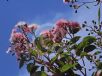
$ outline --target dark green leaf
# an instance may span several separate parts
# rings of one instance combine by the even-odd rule
[[[44,66],[41,66],[41,71],[44,71]]]
[[[100,51],[97,51],[93,54],[96,55],[97,55],[101,53]]]
[[[19,68],[21,69],[22,68],[24,64],[24,60],[21,59],[19,63]]]
[[[43,71],[38,71],[34,73],[29,76],[47,76],[47,74]]]
[[[21,58],[19,62],[19,68],[21,69],[23,67],[25,60],[25,59],[21,54]]]
[[[90,62],[92,59],[90,55],[87,55],[86,57]]]
[[[40,67],[32,63],[28,63],[30,64],[27,64],[27,71],[31,74],[35,73],[38,69]]]
[[[83,39],[84,44],[88,45],[96,41],[96,38],[92,36],[88,36]]]
[[[28,65],[27,63],[27,71],[30,72],[31,72],[32,68],[34,64],[33,63],[29,63]]]
[[[96,41],[96,38],[92,36],[88,36],[84,38],[83,41],[78,44],[76,51],[76,55],[78,55],[79,56],[85,47],[90,45],[91,44]]]
[[[38,37],[35,39],[35,43],[37,47],[37,48],[43,52],[44,52],[48,51],[43,47],[42,46],[40,42],[40,37]]]
[[[80,70],[82,70],[82,66],[78,63],[77,62],[76,68]]]
[[[82,52],[80,56],[83,57],[88,55],[86,52]]]
[[[80,36],[77,36],[73,38],[72,37],[71,42],[72,44],[77,42],[80,38]]]
[[[55,46],[55,51],[58,51],[60,48],[60,46]]]
[[[52,63],[58,58],[58,55],[54,56],[51,60],[51,64]]]
[[[96,49],[96,46],[94,45],[90,45],[86,47],[85,46],[84,51],[88,53],[89,52],[94,51],[92,50]]]
[[[100,26],[100,21],[101,13],[100,8],[99,6],[98,13],[98,22]]]
[[[97,67],[98,69],[102,69],[102,62],[98,62]]]
[[[65,64],[64,66],[60,68],[61,73],[62,72],[65,72],[70,69],[74,67],[75,67],[76,64]]]
[[[36,56],[37,54],[36,50],[30,50],[31,55]]]

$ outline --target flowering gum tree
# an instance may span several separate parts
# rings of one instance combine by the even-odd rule
[[[96,6],[100,6],[98,8],[98,22],[97,22],[94,20],[92,20],[92,26],[89,26],[87,21],[84,21],[82,25],[77,22],[72,21],[64,19],[59,19],[61,20],[56,21],[55,26],[49,30],[45,30],[41,32],[39,36],[37,35],[36,37],[36,29],[39,29],[37,24],[29,24],[25,22],[18,22],[12,31],[10,39],[10,46],[7,52],[7,53],[11,53],[12,55],[16,55],[19,64],[19,68],[22,68],[24,64],[25,65],[27,66],[27,69],[30,74],[30,76],[89,76],[88,72],[86,71],[90,71],[92,75],[90,76],[102,76],[102,34],[102,22],[100,21],[101,19],[101,13],[100,9],[102,1],[101,0],[97,0],[89,2],[80,2],[77,0],[63,0],[63,2],[67,4],[71,7],[75,9],[77,11],[80,7],[85,6],[88,8],[90,7],[86,6],[86,4],[92,3],[96,3],[95,7]],[[82,38],[81,36],[77,34],[77,33],[82,30],[79,29],[86,29],[87,32],[88,30],[88,35]],[[87,68],[85,61],[89,62],[90,68]],[[94,68],[94,72],[93,70]]]

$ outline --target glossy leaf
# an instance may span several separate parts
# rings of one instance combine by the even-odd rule
[[[96,38],[92,36],[88,36],[84,38],[83,41],[78,44],[76,51],[76,55],[78,55],[79,56],[86,46],[88,46],[97,40],[96,39]]]
[[[98,22],[100,26],[100,19],[101,15],[100,6],[98,9]]]
[[[43,47],[42,46],[40,42],[40,37],[38,37],[35,39],[35,43],[37,47],[37,48],[43,52],[44,52],[48,51]]]
[[[80,56],[83,57],[88,55],[86,52],[82,52]]]
[[[101,51],[97,51],[93,54],[96,55],[97,55],[101,53]]]
[[[27,65],[27,71],[31,74],[35,73],[39,67],[39,66],[32,64],[34,63],[30,63],[28,64]]]
[[[84,38],[83,41],[84,43],[88,45],[96,41],[96,38],[92,36],[88,36]]]
[[[76,64],[65,64],[64,66],[60,68],[61,73],[62,72],[65,72],[70,69],[74,67],[75,67]]]
[[[72,44],[77,42],[80,38],[80,36],[77,36],[73,38],[72,37],[71,42]]]
[[[24,64],[24,60],[22,58],[19,63],[19,68],[21,69],[22,68]]]
[[[28,65],[27,63],[27,71],[30,72],[31,72],[32,68],[34,64],[33,63],[29,63]]]
[[[97,68],[100,69],[102,69],[102,62],[98,62],[97,64]]]
[[[25,60],[25,56],[24,58],[21,54],[21,59],[19,61],[19,68],[21,69],[23,67]]]
[[[86,47],[85,46],[84,51],[88,53],[89,52],[94,51],[92,50],[96,49],[96,46],[94,45],[90,45]]]
[[[80,70],[82,70],[82,66],[78,63],[77,62],[76,68]]]
[[[47,74],[43,71],[38,71],[36,72],[29,76],[47,76]]]
[[[51,60],[51,64],[52,63],[58,58],[58,55],[54,56]]]
[[[31,55],[36,56],[37,54],[36,50],[30,50],[31,54]]]

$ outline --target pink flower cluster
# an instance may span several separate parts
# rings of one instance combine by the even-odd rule
[[[30,47],[31,49],[33,47],[33,45],[30,41],[28,37],[30,36],[27,37],[27,33],[33,33],[37,28],[38,27],[34,24],[32,24],[28,26],[28,24],[24,22],[19,22],[16,26],[12,31],[10,39],[11,45],[8,50],[8,52],[11,52],[16,54],[17,58],[20,58],[21,53],[22,54],[26,54],[30,52],[28,51]],[[19,30],[18,31],[18,29],[19,29]]]
[[[27,23],[23,22],[19,22],[16,26],[12,31],[11,38],[10,37],[11,47],[10,46],[9,51],[14,52],[18,58],[19,58],[21,54],[29,54],[29,49],[32,48],[34,49],[35,46],[33,40],[30,40],[30,39],[28,35],[30,35],[27,33],[31,33],[33,36],[32,32],[33,34],[37,28],[37,25],[35,24],[28,25]],[[43,39],[48,39],[46,40],[51,41],[55,43],[60,43],[64,37],[65,37],[67,33],[73,34],[77,33],[80,29],[80,27],[78,23],[77,22],[67,21],[68,20],[60,19],[62,20],[58,20],[56,23],[56,25],[53,29],[49,30],[44,30],[46,31],[41,32],[41,37],[42,35]]]
[[[76,22],[69,21],[62,19],[60,21],[59,19],[56,23],[56,25],[53,29],[45,31],[41,33],[42,36],[50,38],[53,42],[57,42],[57,43],[61,42],[61,40],[65,37],[68,32],[72,34],[73,34],[77,33],[80,29],[80,25]]]

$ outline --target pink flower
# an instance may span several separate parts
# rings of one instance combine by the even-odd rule
[[[30,32],[30,28],[29,30],[28,25],[26,22],[22,21],[21,21],[17,23],[15,27],[18,27],[25,32],[28,32],[26,33]]]
[[[62,28],[59,28],[57,27],[52,30],[54,31],[51,31],[51,32],[53,36],[52,40],[53,42],[57,42],[57,43],[61,42],[62,39],[65,35],[64,30],[63,32]]]
[[[56,34],[55,34],[53,39],[51,40],[56,43],[60,43],[62,40],[62,38],[60,32]]]
[[[80,27],[79,23],[77,22],[71,22],[70,26],[74,28]]]
[[[17,30],[13,29],[11,34],[10,41],[13,42],[25,42],[26,41],[26,37],[21,33],[20,32],[16,32],[16,31]]]
[[[74,34],[78,32],[80,29],[80,24],[76,22],[70,22],[70,24],[69,29],[70,33]]]
[[[48,30],[44,30],[46,31],[41,32],[41,35],[46,38],[53,38],[53,37],[52,33]]]
[[[64,19],[61,19],[56,22],[56,27],[66,28],[64,27],[69,26],[70,23],[68,23],[70,22]]]

